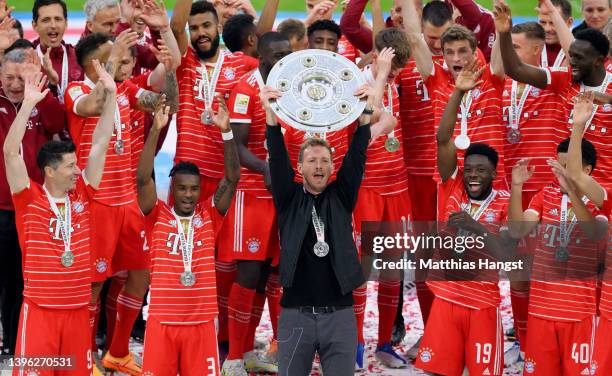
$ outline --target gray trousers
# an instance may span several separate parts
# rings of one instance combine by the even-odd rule
[[[312,369],[312,364],[317,351],[321,361],[323,374],[333,376],[353,376],[355,367],[357,344],[357,331],[355,315],[352,306],[332,313],[321,314],[303,313],[297,309],[283,308],[279,319],[278,330],[279,376],[294,376],[309,375]]]

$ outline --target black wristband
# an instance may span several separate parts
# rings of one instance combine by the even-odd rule
[[[366,115],[371,115],[375,112],[373,111],[375,110],[371,109],[364,108],[363,112],[362,113]]]

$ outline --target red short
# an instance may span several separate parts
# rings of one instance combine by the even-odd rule
[[[412,206],[412,217],[413,221],[435,221],[437,217],[437,208],[436,204],[437,200],[437,182],[430,176],[425,176],[410,174],[408,174],[408,180],[410,201]]]
[[[528,333],[524,369],[524,375],[589,375],[591,356],[595,338],[596,322],[595,316],[589,317],[577,322],[563,322],[541,319],[530,314],[528,319],[527,328]]]
[[[200,193],[199,202],[201,203],[205,201],[212,196],[213,196],[217,189],[218,185],[221,180],[220,178],[215,178],[201,175],[200,185]],[[174,198],[172,194],[172,180],[171,185],[168,191],[168,197],[167,201],[169,206],[172,207],[174,202]]]
[[[238,190],[227,213],[217,239],[218,254],[217,260],[227,262],[238,260],[247,260],[264,261],[271,258],[273,265],[277,264],[280,251],[280,246],[278,228],[276,220],[276,212],[273,200],[269,198],[259,198],[247,191]]]
[[[435,297],[432,306],[418,353],[415,366],[426,371],[443,375],[461,375],[466,366],[470,375],[503,375],[503,338],[500,312],[497,307],[478,310],[465,307]]]
[[[146,326],[144,347],[143,370],[142,376],[156,376],[175,375],[179,374],[183,376],[216,376],[220,374],[219,357],[217,343],[217,335],[214,321],[208,321],[200,324],[190,325],[165,325],[150,317]]]
[[[59,367],[59,361],[70,361],[73,367],[69,369],[55,368],[13,368],[13,376],[32,375],[90,375],[92,370],[91,338],[89,324],[89,311],[86,307],[71,309],[50,309],[37,306],[26,298],[23,303],[20,317],[15,357],[57,357]]]
[[[595,371],[590,374],[595,375],[612,375],[612,320],[602,317],[601,316],[596,331],[595,343],[591,369]]]
[[[144,217],[138,206],[137,202],[119,206],[108,206],[92,200],[90,207],[91,213],[91,237],[92,281],[97,282],[103,281],[113,275],[116,271],[145,269],[149,267],[149,255],[145,237],[144,222]]]
[[[384,195],[372,189],[366,188],[361,188],[358,194],[358,198],[356,206],[353,212],[353,219],[358,247],[358,251],[361,252],[360,246],[361,228],[362,222],[369,221],[375,221],[404,222],[407,226],[411,221],[412,209],[408,191],[404,191],[396,194],[388,195]]]

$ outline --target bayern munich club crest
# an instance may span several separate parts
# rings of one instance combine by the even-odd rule
[[[535,363],[531,358],[530,360],[529,358],[525,360],[524,367],[525,372],[530,374],[535,372]]]
[[[125,95],[120,95],[118,98],[118,102],[123,106],[127,106],[129,103],[129,101]]]
[[[531,96],[536,97],[538,97],[540,95],[541,91],[541,89],[534,87],[532,87],[531,92]]]
[[[96,271],[99,273],[105,273],[108,268],[108,264],[107,260],[103,258],[98,258],[100,259],[96,259],[95,264]]]
[[[433,351],[430,348],[426,347],[425,348],[419,349],[419,356],[420,360],[424,363],[429,363],[434,355]]]
[[[84,208],[84,204],[79,201],[77,201],[73,204],[73,208],[75,212],[75,213],[79,213],[83,212]]]
[[[201,228],[203,226],[203,222],[201,217],[199,216],[195,216],[193,220],[193,223],[194,227],[199,228]]]
[[[606,105],[603,105],[603,110],[604,112],[608,112],[612,111],[612,105],[608,104],[604,104]]]
[[[223,73],[225,78],[229,80],[233,80],[235,77],[235,73],[234,69],[228,67],[224,69]]]
[[[260,248],[260,241],[256,238],[249,238],[247,241],[247,248],[249,252],[254,253],[258,252]]]
[[[30,117],[30,118],[35,117],[38,115],[38,111],[37,107],[34,107],[31,112]]]
[[[481,93],[479,89],[478,90],[477,88],[472,90],[472,97],[476,99],[477,98],[479,97]]]

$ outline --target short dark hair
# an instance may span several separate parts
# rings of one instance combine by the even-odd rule
[[[442,48],[447,43],[464,40],[468,41],[473,51],[476,51],[477,47],[477,41],[475,37],[474,33],[465,27],[460,25],[452,25],[442,34],[441,38],[441,42]]]
[[[303,22],[299,20],[290,18],[283,21],[279,24],[276,31],[283,35],[289,40],[294,37],[298,40],[301,40],[306,34],[306,28]]]
[[[594,145],[589,141],[583,138],[581,145],[582,157],[582,161],[583,165],[590,165],[593,171],[596,166],[597,157],[597,153]],[[557,153],[567,153],[569,149],[570,138],[567,138],[559,144],[557,148]]]
[[[311,147],[321,146],[327,148],[327,149],[332,157],[333,159],[333,153],[330,145],[327,140],[322,139],[314,137],[315,138],[309,138],[304,141],[300,147],[298,155],[298,163],[302,163],[303,162],[303,158],[304,152],[306,148]]]
[[[335,21],[326,19],[321,19],[323,20],[318,20],[312,23],[307,29],[307,34],[309,37],[315,32],[319,30],[324,30],[329,31],[336,34],[337,38],[340,39],[342,34],[340,27]]]
[[[408,62],[410,58],[410,48],[405,33],[394,27],[389,28],[385,28],[375,35],[375,49],[380,52],[383,48],[389,47],[393,48],[395,52],[395,57],[393,58],[393,62],[396,66],[401,67],[405,66]]]
[[[452,22],[452,9],[445,1],[435,0],[430,2],[423,7],[422,16],[422,23],[428,22],[436,27],[440,27],[444,25],[449,22]]]
[[[467,148],[464,157],[464,161],[471,155],[482,155],[486,157],[492,164],[494,168],[497,168],[499,157],[498,152],[492,147],[487,144],[481,143],[471,143],[469,147]]]
[[[66,3],[62,0],[36,0],[33,5],[32,14],[34,22],[37,22],[39,17],[38,11],[41,7],[55,4],[59,4],[62,8],[64,17],[67,21],[67,8]]]
[[[218,15],[216,10],[214,6],[211,2],[204,0],[199,0],[194,2],[193,1],[190,12],[189,16],[190,15],[191,16],[203,13],[212,13],[214,16],[215,20],[219,21],[218,20]]]
[[[561,9],[561,14],[564,20],[565,20],[569,19],[572,15],[572,7],[571,3],[567,0],[551,0],[552,5]]]
[[[575,35],[575,40],[582,40],[590,43],[593,48],[602,56],[605,57],[607,56],[610,48],[610,43],[608,39],[604,34],[597,30],[592,28],[587,28],[577,32]]]
[[[19,49],[26,49],[30,48],[34,49],[35,48],[33,44],[33,43],[26,39],[17,39],[12,45],[7,48],[4,52],[5,55],[14,50]]]
[[[520,23],[513,26],[511,30],[511,34],[525,34],[526,37],[531,40],[536,39],[544,41],[545,39],[545,31],[543,27],[539,23],[535,22],[523,22],[525,23]]]
[[[20,21],[16,19],[15,20],[15,21],[12,28],[17,30],[20,38],[24,38],[24,32],[23,27]]]
[[[174,165],[169,174],[170,177],[173,177],[178,174],[183,175],[191,175],[200,176],[200,172],[198,166],[193,163],[184,161],[180,161]]]
[[[257,47],[257,52],[260,57],[264,55],[264,50],[269,47],[270,44],[276,42],[281,42],[285,41],[289,44],[289,41],[286,36],[278,32],[267,32],[260,36],[258,40]]]
[[[62,162],[64,154],[74,153],[76,150],[74,143],[71,141],[60,141],[52,140],[47,142],[42,146],[38,152],[37,157],[37,164],[44,177],[44,168],[48,166],[56,168],[58,164]]]
[[[256,33],[256,27],[254,23],[254,16],[247,14],[236,14],[228,19],[224,24],[222,33],[225,46],[232,52],[240,51],[243,47],[244,43],[250,35]]]
[[[92,33],[80,39],[75,47],[76,57],[77,55],[77,61],[82,68],[86,59],[102,45],[110,41],[111,37],[104,33]]]

